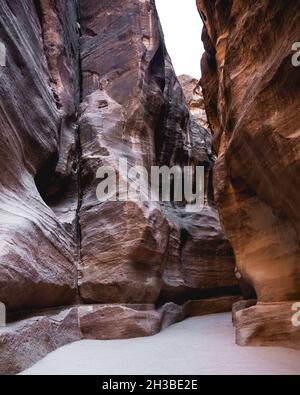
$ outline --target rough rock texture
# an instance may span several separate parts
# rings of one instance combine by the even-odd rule
[[[44,357],[49,353],[69,343],[77,341],[81,339],[81,335],[78,324],[78,312],[76,308],[71,308],[50,314],[37,315],[33,317],[19,321],[9,325],[5,328],[0,328],[0,351],[1,355],[0,364],[0,374],[2,375],[18,373],[28,368]]]
[[[5,328],[0,328],[0,374],[16,374],[32,366],[49,353],[69,343],[85,339],[107,340],[112,339],[125,339],[137,337],[152,336],[171,325],[187,318],[191,317],[230,311],[233,305],[240,297],[225,297],[221,298],[190,301],[181,306],[170,302],[157,311],[154,305],[88,305],[34,312],[29,316],[19,316],[19,321],[10,324]]]
[[[1,126],[0,143],[0,213],[1,217],[0,232],[0,300],[11,310],[46,306],[67,304],[74,301],[76,286],[76,269],[74,263],[76,244],[74,228],[74,210],[65,190],[62,191],[58,182],[52,180],[56,167],[65,189],[68,180],[72,178],[72,148],[74,148],[75,133],[68,121],[69,115],[75,111],[76,95],[75,71],[69,71],[66,79],[62,67],[55,64],[53,56],[51,67],[47,62],[47,55],[50,51],[52,41],[57,53],[57,62],[62,63],[66,70],[73,70],[74,57],[68,58],[69,51],[78,51],[78,34],[73,30],[77,11],[71,7],[66,8],[63,1],[59,2],[66,18],[52,21],[53,3],[48,4],[48,34],[44,47],[43,38],[43,23],[39,20],[37,10],[32,0],[26,0],[19,2],[2,0],[1,4],[0,19],[0,39],[7,47],[6,67],[1,67],[0,106],[0,122]],[[73,212],[68,220],[60,219],[51,207],[55,197],[61,205],[68,199],[68,211]],[[53,81],[52,73],[57,75],[61,82],[59,89]],[[59,54],[58,43],[65,50]],[[58,105],[61,96],[62,104]]]
[[[175,207],[165,206],[164,211],[169,223],[170,231],[170,235],[165,268],[163,275],[163,287],[160,296],[160,302],[174,301],[181,304],[187,300],[226,295],[235,295],[240,294],[240,290],[234,274],[234,260],[231,247],[220,225],[218,212],[215,206],[211,203],[206,205],[200,213],[188,213],[181,207]]]
[[[254,307],[243,309],[237,312],[234,317],[234,320],[236,324],[236,334],[237,344],[243,346],[278,346],[296,349],[300,349],[300,333],[299,326],[294,326],[291,318],[293,310],[293,303],[262,304],[259,304]]]
[[[0,10],[0,40],[7,48],[6,66],[0,66],[0,162],[2,169],[0,176],[0,301],[4,303],[13,320],[8,328],[9,342],[4,332],[3,351],[4,358],[0,370],[5,372],[5,359],[12,349],[13,367],[18,370],[65,342],[74,339],[73,329],[68,333],[68,316],[78,312],[78,307],[68,310],[67,316],[58,319],[48,312],[49,307],[62,311],[62,306],[79,306],[79,317],[83,331],[89,337],[109,338],[150,334],[187,315],[226,311],[240,293],[235,276],[232,249],[222,229],[212,195],[212,170],[215,159],[211,149],[211,132],[199,124],[198,97],[186,100],[165,47],[159,21],[153,0],[115,0],[113,9],[110,1],[81,0],[80,4],[75,0],[25,0],[21,2],[2,0]],[[141,165],[148,169],[154,165],[205,166],[205,208],[197,213],[188,213],[184,204],[129,201],[99,203],[95,192],[100,181],[96,176],[99,166],[108,165],[117,169],[118,181],[126,182],[126,177],[118,169],[119,158],[127,158],[128,166]],[[202,301],[198,306],[195,299],[217,298],[215,301]],[[37,351],[31,355],[27,351],[32,345]],[[152,305],[150,310],[143,311],[145,305]],[[182,304],[173,309],[171,302]],[[123,305],[137,305],[134,310]],[[19,321],[30,314],[30,320]],[[87,303],[97,304],[93,309]],[[61,332],[61,343],[57,340]]]
[[[224,226],[234,249],[240,276],[256,290],[259,305],[238,315],[238,325],[244,344],[252,344],[253,332],[256,327],[257,343],[268,344],[274,334],[270,326],[280,327],[283,317],[291,316],[288,302],[300,300],[300,250],[299,246],[300,216],[299,190],[300,150],[299,126],[300,76],[299,69],[292,65],[292,45],[300,39],[300,17],[298,1],[277,1],[261,0],[253,2],[240,0],[232,2],[198,0],[198,4],[205,26],[203,36],[206,52],[202,60],[202,84],[208,117],[214,134],[214,148],[219,153],[215,173],[215,193]],[[281,339],[291,345],[298,339],[291,327],[282,325]],[[245,316],[254,318],[251,333],[242,327],[248,327]],[[263,310],[271,321],[271,326],[262,314]]]
[[[155,130],[163,103],[162,85],[164,81],[164,47],[155,11],[150,2],[115,0],[114,11],[109,13],[111,2],[84,0],[81,3],[81,26],[82,30],[81,47],[83,83],[83,102],[81,106],[80,127],[82,150],[82,170],[83,196],[80,218],[82,240],[79,290],[84,300],[100,303],[154,303],[159,294],[164,255],[167,246],[168,232],[167,224],[162,214],[159,204],[129,201],[99,203],[95,193],[99,180],[95,179],[96,170],[101,166],[113,166],[118,172],[119,158],[127,158],[129,168],[136,165],[143,166],[149,171],[155,160]],[[119,178],[126,182],[125,175],[118,174]]]
[[[201,87],[198,80],[188,75],[179,75],[178,79],[183,90],[184,95],[191,114],[196,119],[197,123],[207,129],[209,126],[205,108],[205,104]]]
[[[241,297],[235,296],[228,296],[226,297],[189,301],[182,305],[178,305],[174,303],[167,303],[157,310],[154,305],[99,305],[83,306],[79,307],[79,317],[80,329],[82,333],[82,338],[89,339],[109,340],[110,339],[123,339],[136,337],[151,336],[171,325],[184,319],[190,317],[231,311],[233,304],[238,302]]]
[[[234,259],[232,249],[220,223],[219,215],[213,200],[212,173],[215,159],[211,149],[211,132],[204,128],[199,120],[196,103],[192,103],[190,99],[185,100],[184,92],[188,98],[188,89],[182,89],[175,74],[170,59],[166,56],[166,84],[164,92],[165,103],[160,132],[157,136],[157,161],[159,165],[167,165],[171,167],[175,165],[183,166],[187,164],[191,166],[203,166],[205,170],[205,203],[203,209],[198,212],[189,213],[183,204],[162,204],[163,210],[168,222],[170,230],[167,254],[163,276],[163,286],[160,298],[160,302],[174,301],[180,304],[189,299],[196,299],[221,295],[229,295],[240,293],[234,273]],[[201,99],[198,104],[202,108]]]
[[[207,169],[207,194],[211,194],[210,173],[213,163],[210,132],[200,126],[187,107],[183,93],[164,45],[162,34],[155,8],[152,1],[116,1],[117,5],[113,13],[109,2],[81,0],[81,42],[83,101],[81,105],[80,126],[82,182],[82,204],[80,212],[81,236],[81,257],[79,287],[81,297],[87,302],[106,303],[148,303],[173,301],[184,302],[190,298],[219,295],[234,294],[238,291],[234,271],[232,250],[221,228],[217,211],[210,203],[201,213],[187,214],[184,206],[167,205],[132,201],[98,203],[95,191],[100,180],[95,179],[95,173],[100,166],[113,166],[117,171],[119,180],[126,181],[118,169],[118,160],[122,157],[128,159],[128,166],[144,166],[149,172],[152,165],[204,165]]]

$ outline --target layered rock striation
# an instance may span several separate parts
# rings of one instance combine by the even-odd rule
[[[300,75],[299,68],[292,65],[292,46],[300,37],[300,19],[298,1],[276,1],[260,0],[255,2],[241,1],[212,1],[198,0],[198,7],[204,23],[203,39],[206,51],[202,59],[202,84],[208,117],[214,136],[214,148],[219,153],[214,175],[215,195],[225,229],[233,246],[239,274],[256,292],[259,305],[237,315],[238,339],[240,344],[299,344],[300,334],[292,325],[292,304],[300,299],[299,200],[300,183],[299,179],[300,153],[299,127]]]
[[[184,302],[190,299],[219,295],[234,295],[239,292],[234,274],[233,257],[230,245],[221,228],[217,211],[209,201],[200,214],[186,214],[185,205],[180,207],[174,203],[167,204],[130,201],[98,203],[95,193],[98,180],[94,177],[99,166],[113,166],[118,174],[119,183],[126,183],[124,175],[119,173],[119,161],[121,157],[128,161],[128,166],[144,166],[150,175],[151,166],[200,165],[206,168],[207,194],[211,193],[210,177],[214,159],[211,150],[211,133],[201,126],[190,112],[180,85],[165,47],[159,20],[153,2],[119,1],[114,13],[108,13],[109,6],[104,2],[94,2],[81,0],[81,47],[83,86],[83,101],[81,105],[80,132],[82,151],[82,205],[80,213],[81,235],[81,257],[79,287],[81,297],[87,302],[102,303],[162,303],[170,301]]]
[[[0,177],[0,301],[7,306],[9,325],[0,332],[0,348],[5,356],[0,371],[12,373],[24,369],[55,348],[81,338],[108,339],[150,335],[170,324],[189,316],[230,310],[233,302],[239,299],[239,288],[234,273],[234,259],[231,246],[222,228],[213,198],[212,173],[215,158],[211,148],[211,133],[201,125],[199,116],[203,110],[199,94],[191,99],[187,88],[184,95],[167,52],[154,1],[115,0],[113,7],[110,1],[77,0],[26,0],[19,2],[3,0],[0,10],[0,40],[6,47],[6,65],[0,67],[1,86],[0,91],[0,162],[2,166]],[[127,178],[119,168],[119,159],[126,159],[128,167],[142,166],[150,172],[152,166],[203,166],[205,170],[205,205],[199,212],[188,213],[185,203],[135,200],[99,202],[96,193],[100,180],[96,173],[101,166],[108,166],[116,170],[117,180],[122,186],[119,195],[127,188]],[[28,350],[32,346],[36,351],[29,355]]]
[[[66,6],[64,1],[56,2],[61,11],[53,7],[53,2],[36,2],[26,0],[22,2],[3,1],[1,5],[0,20],[0,38],[6,49],[6,65],[0,68],[0,100],[1,110],[0,161],[1,165],[0,188],[1,237],[0,246],[0,299],[6,306],[8,310],[18,310],[73,303],[76,299],[77,275],[74,260],[76,253],[76,235],[75,231],[77,196],[71,193],[72,188],[76,191],[76,184],[69,186],[74,180],[74,166],[76,154],[76,133],[72,123],[76,118],[76,107],[78,103],[77,87],[78,79],[76,73],[79,44],[79,36],[76,30],[77,12],[76,7]]]

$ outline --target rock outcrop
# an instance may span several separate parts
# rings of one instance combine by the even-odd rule
[[[231,246],[220,224],[219,217],[212,195],[212,170],[215,158],[211,149],[211,133],[199,123],[203,109],[201,97],[185,97],[167,52],[154,1],[125,0],[101,1],[26,0],[19,2],[2,0],[0,10],[0,40],[6,47],[6,66],[0,66],[1,85],[0,90],[0,162],[2,169],[0,176],[0,301],[7,306],[9,326],[0,331],[0,351],[10,363],[0,363],[0,371],[12,373],[24,368],[62,344],[82,338],[117,338],[150,335],[170,324],[191,315],[231,310],[232,302],[239,300],[239,288],[234,273],[234,259]],[[203,210],[191,213],[186,210],[186,203],[135,200],[100,202],[95,194],[103,176],[97,178],[98,167],[109,166],[117,172],[117,181],[123,185],[118,196],[127,188],[127,177],[118,167],[121,158],[127,160],[128,168],[141,165],[150,172],[151,166],[203,166],[205,170],[205,202]],[[35,348],[34,354],[27,353],[30,346]]]
[[[202,84],[208,117],[214,136],[214,148],[219,153],[214,176],[215,194],[222,220],[235,252],[239,276],[256,290],[258,305],[236,314],[237,326],[237,336],[239,344],[268,344],[273,343],[294,346],[299,340],[291,321],[292,315],[291,302],[300,300],[300,256],[299,241],[300,221],[299,178],[300,162],[299,107],[300,97],[300,71],[292,63],[292,45],[300,39],[300,20],[299,5],[297,1],[276,1],[262,0],[251,2],[241,0],[232,2],[198,0],[198,7],[205,25],[203,36],[206,52],[202,59]]]

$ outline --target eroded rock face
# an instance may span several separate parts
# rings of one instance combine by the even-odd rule
[[[153,1],[115,0],[113,9],[110,1],[81,0],[79,10],[77,1],[27,0],[20,3],[4,0],[0,9],[0,39],[7,48],[6,66],[0,68],[0,162],[2,169],[0,176],[0,300],[13,315],[13,321],[0,340],[0,346],[6,355],[13,349],[13,359],[9,371],[21,369],[60,345],[77,339],[78,331],[82,331],[82,336],[101,338],[129,337],[153,334],[168,325],[190,315],[226,311],[237,298],[238,289],[234,273],[234,260],[231,247],[222,229],[212,195],[212,170],[215,159],[211,149],[211,134],[199,122],[198,97],[185,97],[165,47],[157,13]],[[97,169],[102,166],[110,166],[117,170],[118,182],[127,180],[118,167],[120,158],[127,159],[128,167],[143,166],[150,172],[151,165],[205,166],[205,208],[200,212],[188,213],[184,204],[153,202],[137,202],[133,200],[101,203],[97,198]],[[29,344],[37,348],[36,353],[26,359]],[[48,312],[50,306],[63,312],[59,317]],[[29,314],[29,321],[15,322]],[[76,306],[66,310],[60,306]],[[6,371],[4,362],[0,371]],[[70,316],[70,337],[68,332]]]
[[[0,21],[0,40],[6,45],[6,66],[0,68],[1,85],[0,90],[1,111],[0,158],[1,169],[0,180],[0,212],[1,218],[0,231],[1,235],[0,248],[0,299],[10,311],[45,306],[69,304],[76,299],[76,269],[74,263],[76,244],[74,228],[74,215],[67,221],[61,220],[51,208],[49,188],[53,188],[52,197],[59,197],[63,203],[67,198],[66,191],[60,197],[60,189],[56,192],[57,183],[52,183],[56,165],[60,164],[60,175],[66,180],[72,178],[72,161],[70,157],[75,136],[75,132],[66,120],[66,116],[75,111],[76,101],[75,84],[68,83],[72,75],[68,72],[68,80],[61,76],[62,85],[58,91],[51,83],[53,68],[48,67],[43,40],[43,28],[33,1],[13,2],[4,0],[1,4]],[[72,9],[68,7],[68,16],[63,27],[63,20],[48,28],[47,48],[52,40],[50,30],[55,30],[57,38],[53,41],[56,48],[57,40],[68,50],[71,41],[76,41],[76,32],[66,26],[73,21]],[[72,65],[70,59],[61,55],[61,61],[72,70]],[[60,110],[57,102],[62,95],[65,99]],[[72,201],[68,200],[68,211],[72,211]],[[48,11],[52,14],[53,10],[49,5]]]
[[[178,79],[183,90],[184,95],[191,114],[196,120],[198,124],[202,126],[207,129],[209,128],[209,124],[207,118],[205,107],[205,104],[201,87],[198,80],[190,76],[186,75],[179,75]]]
[[[157,143],[157,160],[160,165],[167,165],[171,167],[175,165],[183,166],[187,164],[191,166],[203,166],[205,174],[205,203],[203,209],[198,212],[189,213],[184,205],[178,204],[162,204],[164,214],[168,220],[170,235],[163,279],[163,286],[160,299],[163,302],[172,300],[181,303],[189,299],[196,299],[221,295],[232,295],[240,292],[234,274],[234,259],[232,249],[221,226],[218,212],[213,199],[212,174],[215,158],[212,152],[211,145],[212,136],[209,130],[204,128],[199,118],[203,105],[199,91],[194,99],[191,98],[191,84],[194,90],[196,86],[192,78],[184,77],[176,78],[170,59],[166,57],[166,70],[165,103],[161,129],[156,139]],[[180,79],[183,83],[183,90],[179,83]]]
[[[299,126],[300,76],[299,69],[292,66],[292,45],[300,38],[300,19],[298,1],[275,1],[261,0],[256,2],[238,1],[221,2],[198,0],[198,4],[205,26],[203,36],[206,52],[202,60],[202,83],[208,117],[214,133],[214,144],[219,156],[215,172],[215,193],[225,228],[233,246],[240,274],[256,291],[259,303],[274,304],[298,300],[300,296],[299,203],[299,186],[300,151]],[[251,312],[256,321],[257,327],[265,325],[261,312],[263,307],[251,308]],[[287,343],[290,335],[291,344],[296,338],[291,329],[283,331]],[[267,307],[275,324],[283,314],[271,314],[276,307]],[[272,337],[272,331],[265,331],[261,343],[268,343],[267,336]],[[292,315],[287,302],[285,316]],[[238,328],[245,324],[243,320]],[[244,337],[243,344],[247,343]]]
[[[28,316],[19,316],[19,321],[10,323],[4,328],[0,328],[0,374],[15,374],[27,369],[51,352],[69,343],[85,339],[107,340],[132,338],[137,337],[152,336],[171,325],[190,317],[227,312],[231,310],[233,303],[237,302],[239,297],[229,297],[191,301],[181,305],[168,303],[158,309],[153,305],[108,305],[83,305],[66,308],[53,309],[33,312]]]
[[[82,150],[82,175],[83,197],[80,215],[82,241],[79,288],[81,297],[87,302],[108,303],[155,303],[158,299],[163,302],[173,300],[184,302],[189,299],[208,295],[236,293],[232,250],[221,228],[217,212],[213,204],[208,204],[201,214],[186,214],[185,206],[163,205],[156,203],[118,202],[98,203],[95,192],[99,180],[95,179],[96,170],[101,166],[113,166],[122,180],[126,182],[123,175],[118,172],[118,161],[122,157],[128,160],[128,166],[144,166],[150,174],[151,166],[202,165],[207,168],[207,190],[212,189],[209,180],[213,161],[210,132],[199,125],[197,118],[191,115],[163,42],[161,30],[155,8],[152,1],[120,1],[114,12],[110,13],[111,5],[107,2],[81,1],[83,100],[81,107],[80,130]],[[192,102],[191,106],[197,115],[197,102]],[[199,109],[203,103],[199,100]]]
[[[155,130],[164,102],[163,94],[164,74],[164,47],[155,10],[150,1],[117,1],[111,13],[111,2],[81,1],[81,22],[82,32],[81,45],[83,83],[83,102],[81,106],[80,129],[82,149],[82,168],[83,198],[80,217],[82,239],[79,290],[84,300],[102,303],[155,303],[160,291],[161,276],[168,237],[168,228],[159,204],[130,201],[99,203],[95,194],[98,182],[95,176],[99,166],[112,166],[118,171],[120,157],[128,160],[128,168],[135,166],[144,166],[150,172],[150,168],[155,162]],[[118,174],[119,178],[126,182],[124,175]]]
[[[0,328],[0,350],[1,354],[0,367],[1,375],[16,374],[32,366],[38,361],[46,356],[46,355],[67,344],[81,340],[81,332],[79,327],[78,308],[69,308],[54,312],[49,312],[42,314],[36,313],[34,317],[23,319],[9,325],[5,328]]]
[[[213,163],[210,132],[199,125],[189,109],[196,111],[197,100],[185,99],[164,45],[162,33],[154,3],[150,1],[120,2],[113,13],[109,2],[81,2],[81,15],[79,20],[76,0],[70,2],[41,0],[32,2],[28,0],[20,7],[4,1],[1,12],[1,39],[7,46],[7,61],[1,72],[3,83],[1,87],[3,132],[1,136],[1,161],[3,168],[1,181],[2,239],[0,277],[1,284],[0,299],[12,310],[67,304],[75,300],[77,281],[77,261],[79,261],[79,292],[84,301],[102,303],[155,303],[160,296],[165,279],[171,275],[172,255],[182,255],[174,265],[183,272],[179,283],[186,301],[185,289],[200,290],[231,286],[234,282],[230,247],[221,229],[215,208],[209,203],[200,216],[185,213],[185,208],[145,202],[112,202],[101,204],[96,197],[97,183],[96,174],[99,167],[105,165],[113,166],[118,170],[118,160],[123,156],[128,162],[128,166],[142,165],[150,171],[152,165],[202,165],[206,167],[206,202],[211,200],[210,171]],[[208,265],[213,265],[217,255],[225,255],[224,265],[210,270],[216,278],[212,281],[206,273]],[[19,26],[14,27],[14,16],[18,14]],[[176,232],[176,247],[170,244]],[[82,74],[82,101],[80,97],[80,80]],[[79,44],[81,47],[81,67],[79,63]]]

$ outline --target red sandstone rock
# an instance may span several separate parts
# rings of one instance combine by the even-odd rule
[[[210,131],[201,126],[197,117],[197,102],[193,102],[189,97],[189,84],[182,78],[185,93],[188,99],[186,103],[179,81],[174,74],[173,67],[168,57],[166,63],[166,85],[165,90],[166,108],[160,135],[158,141],[158,160],[160,164],[170,166],[187,164],[205,167],[205,206],[201,211],[194,213],[187,213],[183,205],[163,204],[164,213],[169,222],[170,234],[167,255],[163,277],[163,286],[160,298],[164,303],[171,300],[181,304],[188,299],[211,297],[218,295],[232,295],[240,292],[234,274],[234,259],[231,247],[220,223],[219,215],[213,199],[212,172],[215,159],[211,149],[211,135]],[[200,110],[202,106],[201,99],[198,103]]]
[[[222,229],[212,195],[212,168],[215,160],[211,147],[211,133],[199,124],[202,104],[198,97],[185,97],[166,50],[156,10],[152,1],[116,0],[113,10],[109,1],[82,0],[80,20],[76,1],[27,0],[16,2],[3,0],[0,11],[0,39],[7,47],[7,66],[1,67],[0,110],[0,162],[2,169],[0,176],[0,299],[14,315],[14,323],[0,332],[1,372],[15,372],[25,368],[57,347],[78,339],[77,314],[78,308],[83,335],[90,338],[119,338],[150,335],[169,325],[190,315],[227,311],[236,298],[237,282],[234,276],[234,260],[231,247]],[[96,197],[96,171],[102,164],[116,167],[120,157],[125,157],[130,165],[142,165],[149,169],[153,165],[204,165],[206,185],[205,209],[200,213],[188,214],[183,205],[154,203],[120,202],[100,203]],[[59,307],[88,302],[101,304],[96,306],[82,306],[65,310]],[[186,302],[191,299],[220,296],[216,301]],[[49,307],[59,308],[59,313],[50,312]],[[122,306],[129,303],[143,305],[138,307]],[[154,303],[164,306],[155,311]],[[79,25],[82,35],[79,43]]]
[[[209,126],[206,113],[204,100],[201,87],[198,80],[190,76],[186,75],[180,75],[178,79],[182,88],[187,104],[192,116],[196,119],[197,123],[204,127],[204,128],[208,128]]]
[[[300,168],[299,151],[300,144],[298,128],[300,117],[298,109],[300,97],[300,72],[292,64],[292,44],[300,38],[300,15],[297,1],[276,1],[260,0],[253,3],[247,1],[223,2],[198,0],[198,4],[205,26],[203,36],[206,52],[202,60],[202,85],[208,116],[214,135],[215,148],[219,155],[215,171],[215,193],[223,224],[233,246],[240,275],[255,289],[259,303],[265,303],[264,310],[278,331],[282,324],[281,343],[292,345],[296,338],[290,326],[284,325],[278,303],[300,300],[299,232],[300,228],[299,173]],[[270,342],[273,335],[268,323],[261,313],[262,307],[257,306],[239,314],[238,325],[244,344],[253,344],[253,332],[257,343],[266,343]],[[255,321],[249,333],[244,316],[254,317]],[[288,317],[288,310],[283,314]]]
[[[100,340],[121,339],[154,335],[171,325],[190,317],[229,311],[233,303],[237,302],[238,297],[225,297],[211,299],[190,301],[181,306],[169,302],[156,311],[154,305],[84,305],[67,308],[37,311],[28,316],[24,315],[15,315],[16,322],[10,324],[5,328],[0,328],[0,374],[16,374],[30,367],[49,353],[66,344],[84,339],[96,339]]]
[[[4,83],[1,91],[3,132],[1,136],[1,162],[3,169],[1,180],[2,239],[0,275],[0,299],[7,305],[8,311],[60,305],[74,302],[77,283],[77,263],[79,259],[79,289],[83,300],[101,303],[155,303],[160,296],[168,301],[177,298],[177,291],[162,293],[163,283],[169,285],[180,270],[180,297],[183,301],[209,291],[212,296],[237,285],[233,276],[233,260],[230,246],[221,229],[215,208],[210,203],[200,216],[185,214],[183,209],[152,204],[131,202],[100,204],[96,199],[96,170],[102,164],[116,165],[120,156],[126,157],[130,165],[141,164],[149,169],[152,164],[185,165],[190,163],[207,166],[207,200],[211,199],[210,170],[213,162],[210,133],[199,125],[190,113],[180,86],[165,48],[156,11],[151,2],[120,2],[120,7],[108,14],[110,5],[106,3],[82,2],[81,19],[82,36],[81,41],[83,99],[80,110],[80,139],[77,138],[77,115],[79,100],[79,68],[78,13],[76,2],[69,2],[44,0],[32,2],[27,0],[20,7],[4,1],[1,13],[1,40],[10,43],[6,67],[1,70]],[[20,22],[17,30],[13,26],[16,13]],[[196,102],[189,102],[196,112]],[[176,262],[169,258],[173,255],[178,256]],[[176,243],[172,244],[176,232]]]
[[[259,304],[255,306],[238,311],[235,315],[237,344],[243,346],[278,346],[296,349],[300,349],[300,333],[299,326],[295,326],[292,320],[293,314],[293,303],[279,303],[275,304]]]
[[[161,84],[164,80],[164,47],[155,11],[150,2],[130,1],[115,1],[114,12],[110,12],[112,3],[82,0],[81,6],[83,95],[83,102],[81,106],[80,128],[82,149],[82,174],[83,196],[80,218],[82,240],[79,288],[80,294],[85,301],[101,303],[154,303],[159,296],[161,284],[161,276],[168,237],[168,228],[159,204],[129,201],[99,203],[95,193],[99,180],[94,179],[96,172],[101,165],[113,166],[118,171],[120,157],[127,158],[129,167],[136,165],[144,166],[150,172],[150,168],[155,162],[155,129],[164,103]]]
[[[78,313],[76,308],[72,308],[47,314],[42,314],[10,324],[5,328],[0,328],[0,351],[1,355],[0,362],[0,375],[19,373],[35,364],[39,360],[43,358],[49,353],[69,343],[80,340],[81,336],[78,324]]]
[[[54,213],[48,200],[48,187],[56,188],[51,179],[59,159],[65,182],[72,177],[67,174],[70,163],[63,156],[66,146],[64,141],[74,140],[75,131],[70,127],[65,129],[65,112],[59,109],[56,102],[64,91],[55,92],[50,84],[51,74],[47,65],[42,37],[42,29],[33,1],[12,2],[3,0],[1,4],[0,19],[0,39],[7,47],[6,67],[1,67],[0,112],[1,133],[0,138],[0,211],[1,215],[0,234],[0,300],[11,310],[29,309],[36,307],[67,304],[74,301],[76,286],[76,269],[74,263],[76,248],[74,234],[74,221],[76,209],[72,209],[72,200],[65,195],[66,190],[58,191],[59,202],[61,206],[68,200],[68,210],[74,213],[68,221],[62,220]],[[68,35],[60,36],[60,31],[56,31],[57,36],[68,49],[70,39]],[[65,92],[74,108],[75,94]],[[68,23],[71,23],[73,16],[69,7]],[[73,40],[77,40],[74,32]]]
[[[110,202],[99,204],[95,192],[98,181],[94,176],[100,165],[113,166],[118,172],[118,161],[120,157],[127,158],[129,166],[142,165],[150,172],[150,167],[157,164],[170,166],[193,164],[207,166],[207,195],[211,195],[210,170],[213,164],[210,132],[203,128],[191,114],[165,48],[155,9],[150,2],[128,1],[119,1],[116,10],[107,17],[110,7],[109,3],[81,1],[83,101],[81,106],[80,129],[82,149],[82,174],[83,196],[80,218],[82,241],[79,287],[81,296],[86,302],[107,303],[155,303],[160,295],[161,302],[176,301],[184,302],[190,298],[215,295],[236,293],[237,282],[234,276],[234,261],[231,248],[221,228],[218,215],[212,202],[200,215],[185,214],[185,207],[179,208],[169,205],[129,202]],[[197,103],[193,102],[190,107],[196,111]],[[119,34],[120,40],[114,40]]]
[[[128,306],[114,305],[96,305],[94,306],[83,306],[79,308],[79,313],[80,325],[82,332],[84,338],[91,339],[107,340],[116,339],[124,339],[137,337],[152,336],[160,331],[160,316],[153,306],[149,306],[151,309],[143,309],[142,305],[140,309]]]

